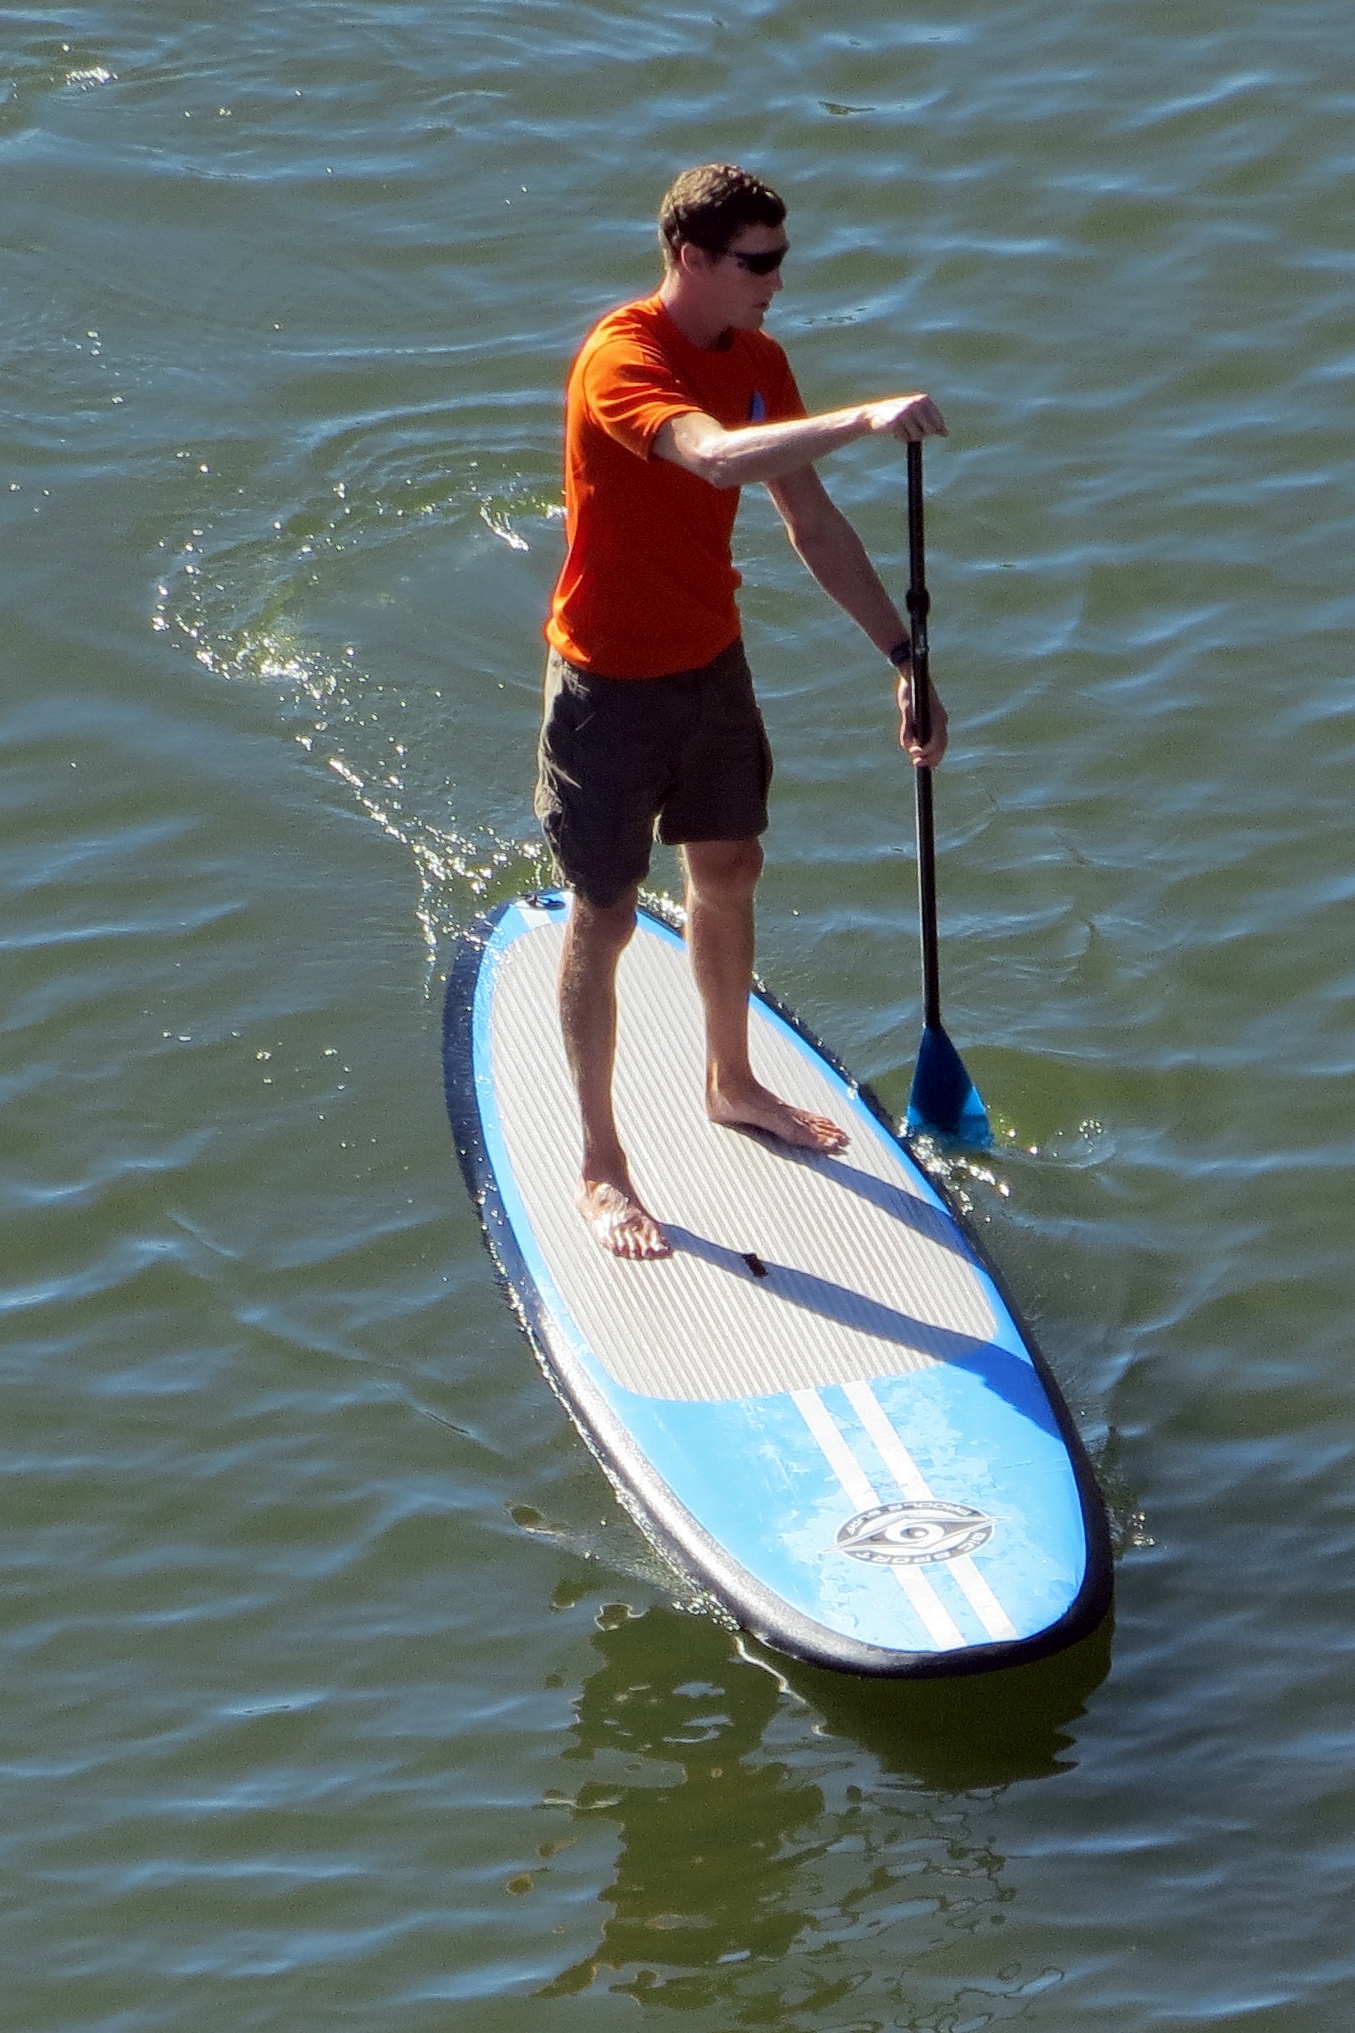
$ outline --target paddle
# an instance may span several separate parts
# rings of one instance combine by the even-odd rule
[[[924,987],[924,1021],[906,1118],[907,1131],[939,1134],[980,1148],[992,1145],[992,1133],[983,1103],[941,1021],[940,1004],[931,769],[922,766],[914,769],[921,951]],[[910,581],[906,599],[912,634],[912,689],[914,721],[923,744],[930,737],[930,695],[927,624],[930,601],[925,582],[923,519],[922,444],[910,441],[907,452]]]

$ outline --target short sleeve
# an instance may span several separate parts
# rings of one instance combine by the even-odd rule
[[[700,407],[659,349],[630,336],[617,335],[597,347],[583,366],[582,390],[588,410],[602,430],[626,450],[647,461],[656,435],[664,423],[677,415],[696,412]]]

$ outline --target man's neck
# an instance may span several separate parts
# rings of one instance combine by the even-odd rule
[[[719,347],[729,327],[724,321],[713,319],[679,272],[668,271],[659,289],[658,296],[673,323],[686,339],[701,350],[713,350]]]

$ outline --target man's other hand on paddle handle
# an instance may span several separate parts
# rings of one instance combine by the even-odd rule
[[[942,413],[929,395],[920,392],[890,397],[871,402],[863,406],[862,415],[872,433],[892,435],[904,442],[919,442],[928,437],[948,434]]]
[[[899,740],[914,767],[936,768],[942,760],[948,744],[948,717],[933,685],[930,689],[929,737],[925,746],[920,742],[912,709],[912,688],[910,667],[906,666],[899,672],[897,697],[901,719]]]

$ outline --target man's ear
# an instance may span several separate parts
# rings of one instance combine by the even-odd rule
[[[694,275],[706,273],[713,264],[715,258],[704,249],[691,242],[683,241],[678,246],[678,266],[685,273]]]

